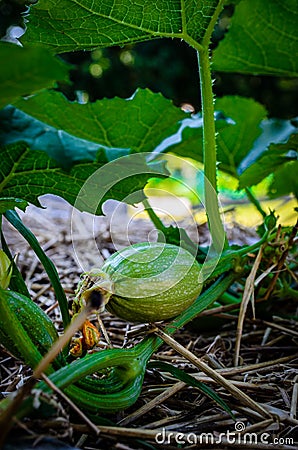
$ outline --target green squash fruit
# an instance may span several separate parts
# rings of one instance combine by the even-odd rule
[[[106,292],[105,297],[106,309],[117,316],[131,322],[152,322],[165,320],[175,317],[190,306],[199,295],[202,289],[201,274],[201,267],[192,255],[184,249],[174,245],[159,243],[144,242],[132,245],[117,252],[110,256],[99,271],[89,272],[89,278],[95,276],[90,288],[84,295],[85,299],[90,298],[92,291],[97,290],[104,292],[103,283],[107,286],[109,280],[112,292]]]
[[[45,355],[49,350],[53,344],[58,338],[58,334],[52,322],[42,309],[30,299],[16,292],[5,290],[7,291],[1,290],[0,295],[0,301],[5,302],[10,311],[10,314],[13,315],[22,326],[35,346],[42,355]],[[18,329],[12,329],[12,334],[15,334],[15,341],[11,339],[11,334],[9,331],[12,326],[10,322],[7,323],[0,313],[0,343],[9,351],[17,357],[23,360],[23,355],[20,353],[17,342],[18,342]],[[59,356],[57,360],[61,361]],[[29,361],[24,361],[29,364]]]

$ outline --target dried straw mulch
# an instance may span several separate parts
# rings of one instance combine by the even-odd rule
[[[16,422],[5,448],[63,448],[67,445],[87,450],[96,449],[197,448],[271,449],[284,450],[296,448],[298,435],[297,402],[298,393],[297,348],[298,332],[293,321],[282,316],[286,310],[297,316],[296,305],[285,305],[285,309],[265,320],[261,318],[252,319],[250,308],[245,316],[239,355],[239,365],[234,365],[237,317],[228,311],[221,311],[219,316],[212,316],[211,323],[202,330],[200,324],[183,328],[175,333],[174,338],[185,350],[182,357],[178,344],[165,343],[155,355],[153,359],[169,362],[212,387],[232,407],[237,422],[199,391],[174,378],[168,373],[155,370],[147,370],[141,396],[131,408],[108,417],[116,426],[98,426],[99,434],[57,393],[53,394],[55,413],[52,417],[40,419],[32,417]],[[49,207],[45,210],[32,209],[23,215],[23,219],[36,235],[47,254],[56,265],[65,291],[71,300],[82,270],[99,264],[115,250],[107,218],[99,218],[92,225],[92,234],[90,238],[90,218],[85,215],[76,218],[76,225],[71,231],[71,210],[64,202],[51,198],[46,201]],[[51,285],[42,267],[25,241],[9,225],[4,224],[5,235],[13,253],[18,253],[18,264],[34,300],[45,310],[60,331],[61,321]],[[20,388],[31,377],[32,371],[0,346],[1,370],[0,374],[1,392],[4,397]],[[114,347],[130,347],[146,333],[146,327],[128,324],[104,312],[103,319]],[[145,221],[132,224],[130,232],[131,240],[137,242],[145,239],[152,226]],[[254,233],[234,227],[229,230],[230,238],[235,241],[250,242]],[[201,370],[196,364],[197,359],[224,377],[227,387]],[[234,386],[248,397],[248,402],[230,393]],[[10,447],[8,442],[17,434],[21,434],[22,440]],[[207,240],[206,229],[202,226],[200,232],[202,241]],[[218,324],[218,317],[225,318],[223,324]],[[107,345],[103,339],[98,351]],[[119,243],[123,234],[119,231],[117,238]],[[55,439],[51,441],[44,440],[45,436]],[[115,225],[112,234],[118,234]]]

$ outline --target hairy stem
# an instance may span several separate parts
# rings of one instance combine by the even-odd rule
[[[221,253],[222,250],[228,246],[227,240],[220,215],[217,190],[216,165],[216,137],[212,85],[211,72],[208,47],[198,53],[198,58],[200,78],[203,125],[203,154],[205,181],[204,185],[205,197],[205,204],[209,228],[212,238],[213,245],[217,253]]]
[[[213,97],[211,71],[209,53],[209,46],[212,33],[216,22],[223,7],[224,0],[220,0],[214,12],[213,16],[205,33],[202,43],[198,44],[192,42],[188,42],[197,50],[200,79],[200,84],[203,124],[203,153],[204,171],[205,177],[204,181],[205,205],[209,228],[212,239],[212,244],[216,253],[220,254],[224,249],[228,248],[228,242],[220,215],[217,190],[216,165],[217,161],[216,156],[216,136]]]

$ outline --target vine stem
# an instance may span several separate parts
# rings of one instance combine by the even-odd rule
[[[143,204],[144,208],[148,214],[150,218],[157,230],[161,231],[165,230],[165,227],[163,223],[160,219],[155,213],[150,204],[147,198],[143,200]]]
[[[211,72],[209,53],[208,48],[198,52],[198,59],[200,78],[201,97],[203,122],[203,155],[205,182],[204,181],[205,204],[209,228],[214,248],[217,253],[221,253],[223,249],[228,248],[228,243],[220,215],[218,200],[216,168],[216,136],[213,98]]]
[[[221,253],[223,250],[228,248],[228,243],[220,213],[218,201],[216,166],[217,161],[216,156],[216,137],[212,83],[209,49],[210,39],[216,22],[223,7],[224,1],[219,1],[205,34],[201,44],[189,43],[194,47],[197,52],[200,81],[200,85],[203,125],[203,156],[205,180],[204,182],[205,204],[209,228],[212,239],[212,244],[216,253]]]
[[[263,209],[260,203],[256,197],[255,197],[250,188],[246,187],[245,190],[246,194],[248,198],[251,202],[256,208],[261,215],[265,218],[267,214],[266,213]]]

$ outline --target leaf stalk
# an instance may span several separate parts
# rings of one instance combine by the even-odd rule
[[[209,228],[212,239],[212,244],[216,253],[220,254],[223,250],[228,248],[228,241],[225,232],[219,209],[217,186],[216,165],[217,161],[216,156],[216,135],[214,111],[214,107],[209,47],[211,36],[216,22],[223,8],[224,0],[220,0],[214,12],[201,44],[187,41],[197,52],[200,81],[200,85],[203,125],[203,157],[205,180],[204,178],[205,205]]]

